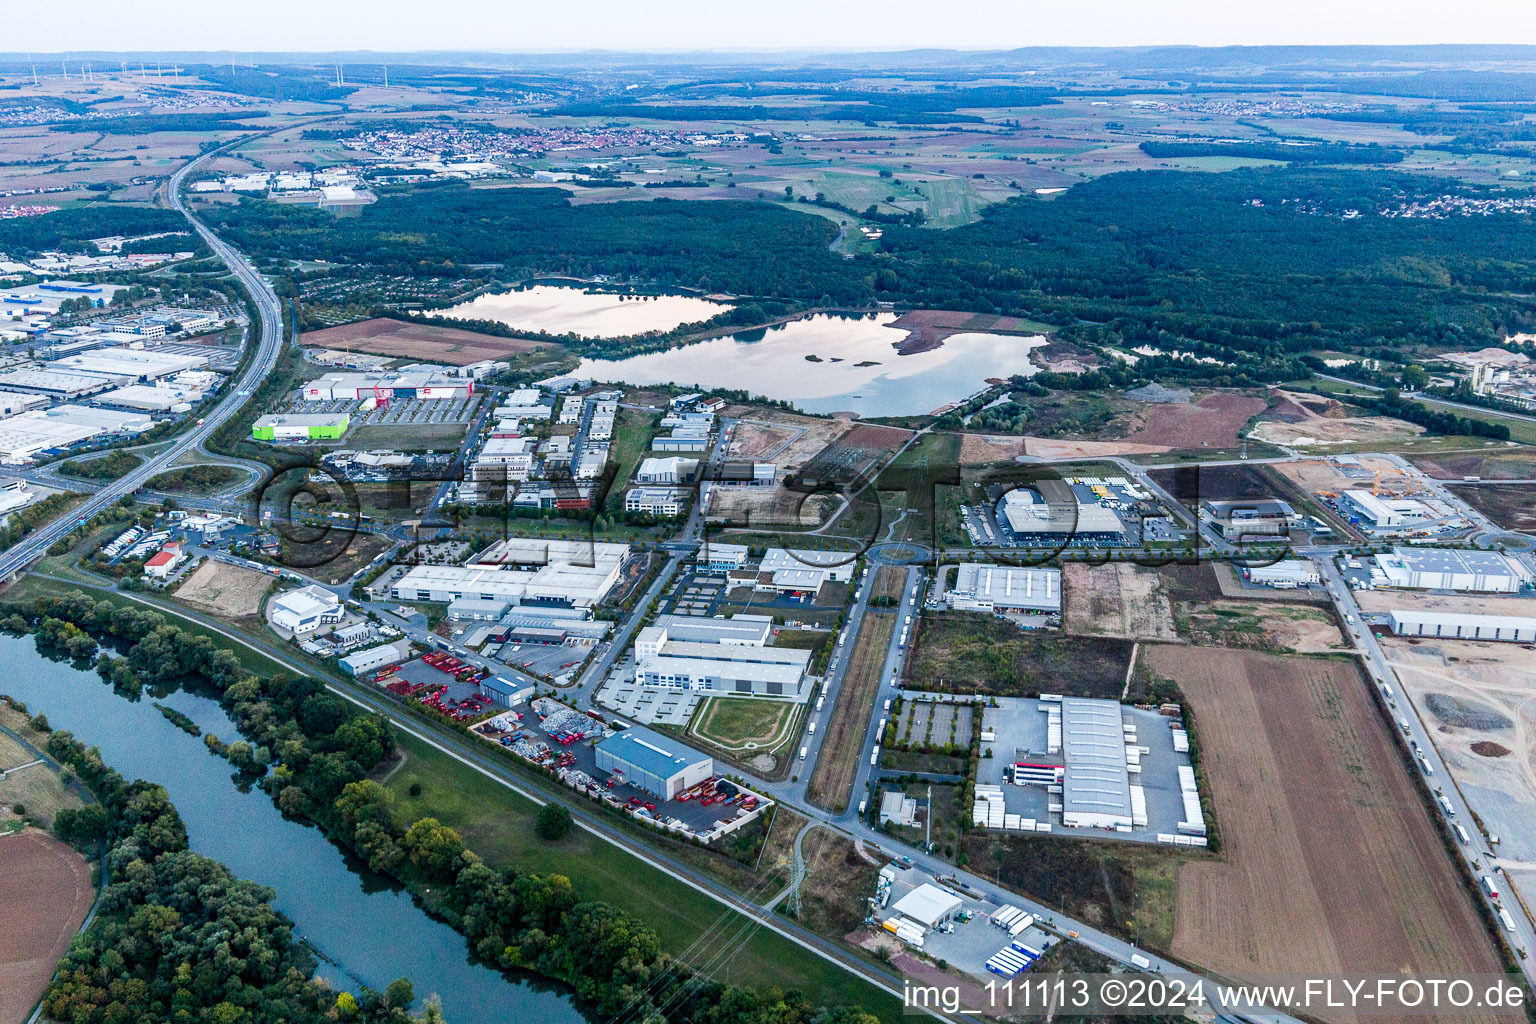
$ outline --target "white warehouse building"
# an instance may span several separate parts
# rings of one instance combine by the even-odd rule
[[[1393,633],[1403,636],[1448,638],[1504,642],[1531,643],[1536,642],[1536,618],[1492,615],[1480,615],[1394,609],[1389,612],[1389,620]]]
[[[1374,584],[1406,588],[1498,593],[1515,593],[1532,582],[1532,573],[1529,567],[1515,557],[1494,551],[1407,547],[1397,546],[1389,553],[1375,555],[1371,573]]]
[[[269,617],[272,623],[297,635],[302,635],[313,631],[322,625],[339,621],[343,615],[340,599],[332,592],[317,585],[309,585],[274,596],[269,603]]]
[[[962,563],[957,567],[955,582],[944,594],[951,609],[992,612],[1021,611],[1045,613],[1058,613],[1061,607],[1060,569],[1048,568],[1017,567],[979,563]]]

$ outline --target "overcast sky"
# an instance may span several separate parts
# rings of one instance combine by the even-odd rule
[[[882,48],[918,46],[1002,48],[1027,45],[1536,43],[1536,0],[1166,0],[878,0],[736,0],[579,0],[563,3],[523,0],[374,0],[340,3],[309,0],[80,0],[58,5],[29,0],[12,0],[6,5],[4,50],[46,52],[70,50],[462,50],[767,48],[788,47]]]

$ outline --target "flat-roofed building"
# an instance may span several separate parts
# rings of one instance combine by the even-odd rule
[[[1269,565],[1249,567],[1243,570],[1245,577],[1252,583],[1284,589],[1315,585],[1321,582],[1320,572],[1314,562],[1301,559],[1285,559]]]
[[[49,399],[44,396],[0,389],[0,417],[12,416],[28,410],[46,405]]]
[[[108,434],[131,435],[148,430],[154,424],[150,416],[74,405],[62,405],[47,409],[34,409],[0,421],[0,461],[15,463],[26,461],[45,451],[67,448],[75,444]]]
[[[1055,488],[1048,488],[1052,481],[1042,482],[1040,493],[1027,488],[1016,488],[1005,493],[1001,501],[1000,519],[1016,542],[1023,544],[1035,543],[1057,545],[1074,541],[1123,542],[1126,531],[1125,524],[1114,510],[1095,502],[1083,502],[1064,484]]]
[[[124,377],[133,381],[144,382],[155,380],[188,370],[206,366],[210,360],[207,356],[145,348],[104,347],[63,357],[48,364],[49,368],[55,370]]]
[[[754,586],[760,590],[784,593],[797,592],[816,593],[825,582],[847,583],[852,581],[857,556],[855,552],[796,549],[770,548],[765,553],[756,571]]]
[[[718,572],[740,569],[746,563],[749,553],[749,547],[744,545],[720,543],[712,540],[707,540],[695,557],[696,564],[702,569]]]
[[[343,615],[341,600],[332,592],[316,585],[309,585],[274,596],[269,603],[269,617],[274,625],[298,635],[303,635],[314,631],[323,625],[340,621]]]
[[[264,415],[255,420],[252,427],[252,439],[268,441],[307,440],[334,440],[342,438],[350,426],[349,413],[326,414],[296,414]]]
[[[595,748],[596,767],[600,770],[619,775],[626,783],[667,800],[672,800],[680,793],[703,782],[713,774],[712,759],[652,730],[639,726],[633,726],[598,741]]]
[[[66,398],[90,394],[130,383],[131,379],[126,377],[40,369],[20,369],[0,375],[0,386],[10,390],[61,398]]]
[[[1536,643],[1536,617],[1464,614],[1394,609],[1389,612],[1389,620],[1393,633],[1406,636],[1521,643]]]
[[[1253,500],[1206,500],[1201,502],[1201,510],[1213,528],[1225,539],[1238,539],[1244,537],[1284,536],[1300,522],[1300,517],[1286,501],[1275,499]]]
[[[1372,529],[1387,531],[1400,529],[1414,522],[1436,518],[1436,513],[1420,499],[1388,496],[1381,497],[1365,490],[1347,490],[1341,493],[1340,504],[1344,511]]]
[[[1494,593],[1515,593],[1532,582],[1532,572],[1526,564],[1514,556],[1492,551],[1397,546],[1391,552],[1375,555],[1372,571],[1373,582],[1396,587]]]
[[[670,457],[654,457],[643,459],[636,471],[635,480],[641,484],[678,484],[691,482],[696,476],[699,466],[699,460],[672,456]]]
[[[801,649],[768,647],[767,643],[772,634],[772,618],[757,616],[736,616],[723,620],[668,615],[640,631],[635,640],[635,682],[642,686],[726,695],[796,698],[806,696],[805,682],[811,652]]]
[[[646,514],[659,517],[680,517],[686,510],[691,494],[688,488],[660,487],[632,487],[625,492],[624,508],[626,513]]]
[[[550,540],[535,538],[508,538],[495,543],[480,553],[469,563],[471,567],[509,567],[523,570],[520,575],[529,576],[521,603],[538,603],[585,608],[600,603],[617,583],[630,552],[629,545],[621,543]]]
[[[958,565],[954,584],[944,594],[951,609],[973,611],[1059,613],[1061,606],[1060,569],[1049,568],[1017,567],[968,562]]]
[[[1120,825],[1131,826],[1133,819],[1125,736],[1120,705],[1114,701],[1098,699],[1064,698],[1059,705],[1062,751],[1065,767],[1062,796],[1063,824],[1069,827],[1113,828]]]

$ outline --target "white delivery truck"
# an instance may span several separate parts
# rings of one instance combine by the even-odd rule
[[[1132,954],[1131,958],[1131,963],[1135,966],[1144,969],[1150,969],[1151,963],[1149,959],[1140,954]]]
[[[1481,877],[1481,883],[1482,887],[1490,898],[1495,899],[1499,898],[1499,893],[1496,884],[1491,876],[1486,875]]]
[[[880,748],[877,744],[872,751],[870,759],[870,765],[875,766],[878,761],[880,750]]]
[[[802,761],[806,759],[808,752],[808,747],[803,745],[800,750],[799,757]]]
[[[814,735],[816,728],[816,722],[811,722],[808,727],[808,735]]]
[[[1460,842],[1464,845],[1470,845],[1470,837],[1466,829],[1461,824],[1455,824],[1453,828]]]
[[[887,698],[884,702],[883,712],[889,712],[892,703],[891,699]]]

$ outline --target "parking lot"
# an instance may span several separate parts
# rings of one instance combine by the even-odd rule
[[[699,573],[689,573],[680,576],[666,591],[663,611],[673,614],[707,617],[714,616],[725,595],[725,581],[723,576]]]
[[[566,782],[582,790],[589,781],[595,784],[599,794],[638,813],[662,820],[675,819],[694,832],[710,832],[717,820],[734,818],[740,811],[740,804],[714,804],[706,807],[698,799],[665,801],[614,776],[614,786],[607,786],[610,774],[596,767],[596,743],[608,732],[593,719],[582,724],[587,717],[554,701],[538,700],[522,713],[520,725],[523,736],[506,744],[526,756],[530,752],[546,750],[567,775]],[[589,735],[575,742],[563,744],[554,738],[573,722],[581,726]],[[480,729],[483,735],[500,743],[502,737],[488,729]],[[541,722],[538,711],[554,711]]]
[[[442,671],[418,658],[399,665],[394,674],[397,679],[412,686],[438,687],[446,684],[447,688],[441,699],[442,708],[451,714],[467,698],[479,696],[479,688],[476,684],[457,682],[452,674]],[[406,699],[419,699],[419,695],[400,693]],[[490,705],[485,712],[474,713],[471,717],[476,718],[489,711]],[[387,679],[382,682],[386,685],[393,683],[393,679]],[[370,673],[364,678],[372,678]]]
[[[1043,953],[1061,939],[1035,924],[1010,937],[1008,930],[992,925],[992,916],[1002,909],[1002,905],[966,897],[963,893],[955,893],[963,898],[961,915],[953,923],[953,931],[929,930],[924,937],[923,953],[983,979],[995,977],[986,970],[986,961],[1017,939]],[[877,918],[883,920],[892,916],[891,908],[914,889],[925,883],[940,885],[950,891],[954,891],[925,872],[892,862],[888,867],[894,876],[886,906],[877,911]]]
[[[585,660],[591,649],[591,644],[574,647],[565,645],[515,644],[508,643],[499,646],[491,645],[482,651],[483,655],[534,674],[551,678],[557,677],[571,671]]]
[[[628,674],[615,670],[593,697],[596,702],[633,721],[646,725],[658,723],[686,726],[701,699],[699,694],[682,691],[638,686],[633,682],[633,663],[630,662]]]

